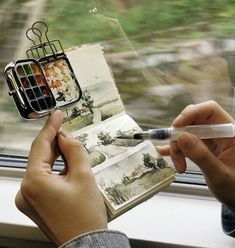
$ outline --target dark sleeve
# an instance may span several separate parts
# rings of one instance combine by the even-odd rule
[[[235,237],[235,208],[232,208],[225,205],[222,205],[222,223],[223,229],[226,234],[230,236]]]
[[[125,234],[117,231],[105,230],[100,230],[92,232],[91,232],[80,235],[67,242],[59,247],[60,248],[112,248],[130,248],[129,240]]]

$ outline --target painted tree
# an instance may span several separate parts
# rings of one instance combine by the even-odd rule
[[[159,169],[157,165],[157,159],[152,156],[148,153],[143,153],[143,158],[144,166],[148,167],[149,168]]]
[[[71,119],[76,118],[76,117],[81,115],[81,111],[78,106],[74,106],[72,110],[71,116],[70,114]]]
[[[117,130],[116,135],[118,138],[119,136],[122,137],[126,135],[127,135],[127,133],[121,130]]]
[[[81,142],[85,148],[88,153],[90,153],[90,152],[87,147],[86,144],[87,146],[87,142],[88,134],[86,133],[84,133],[80,135],[75,137],[75,138]]]
[[[92,114],[93,114],[93,112],[94,104],[93,106],[94,101],[91,97],[87,90],[85,90],[82,95],[82,106],[89,109]]]
[[[130,183],[131,181],[132,180],[128,177],[130,176],[128,176],[124,174],[123,173],[122,180],[122,184],[126,185]]]
[[[64,118],[64,122],[68,122],[67,121],[71,124],[71,115],[69,115],[68,109],[65,110],[66,116]]]
[[[167,166],[167,162],[162,158],[158,158],[157,161],[157,166],[161,169],[168,167]]]
[[[105,189],[107,187],[106,184],[105,180],[101,177],[101,178],[98,179],[98,185],[103,189]]]
[[[103,132],[103,131],[99,133],[98,136],[97,136],[100,141],[99,143],[101,143],[103,145],[107,145],[112,143],[113,142],[113,138],[111,137],[110,133],[106,132]]]

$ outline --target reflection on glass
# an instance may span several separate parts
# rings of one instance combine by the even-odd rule
[[[229,112],[233,114],[233,90],[235,82],[235,41],[234,37],[235,29],[235,5],[230,1],[214,1],[204,0],[194,1],[188,0],[182,1],[178,0],[172,1],[149,0],[143,1],[108,1],[104,0],[94,1],[77,1],[51,0],[45,2],[41,18],[47,22],[49,27],[49,37],[60,39],[65,49],[83,44],[100,42],[104,48],[105,57],[111,69],[127,111],[144,129],[170,125],[172,121],[186,105],[212,99],[218,102]],[[28,130],[33,129],[33,125],[40,127],[43,120],[27,123],[22,121],[18,116],[10,99],[7,95],[7,91],[4,89],[5,94],[1,98],[3,102],[0,114],[5,117],[1,119],[1,125],[12,126],[20,124]],[[5,140],[0,141],[0,148],[4,152],[11,152],[10,144],[6,140],[17,142],[10,134],[4,133]],[[33,139],[35,132],[25,133],[22,128],[22,138],[30,136],[28,143]],[[36,75],[36,68],[24,66],[25,73],[29,75],[31,70]],[[39,85],[44,85],[42,80],[37,74],[35,78]],[[28,145],[18,153],[25,153],[30,146]],[[26,22],[21,31],[25,33]],[[19,43],[15,42],[14,44],[16,51]],[[9,150],[4,144],[9,144]],[[11,60],[8,56],[6,63]],[[23,75],[22,70],[18,74]],[[46,93],[42,90],[44,97]],[[5,39],[5,43],[9,42]]]

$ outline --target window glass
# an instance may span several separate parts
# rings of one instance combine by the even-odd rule
[[[172,121],[186,105],[212,99],[218,102],[233,115],[233,107],[235,76],[235,24],[235,6],[233,0],[197,0],[193,1],[189,0],[99,0],[95,1],[83,0],[43,0],[39,1],[27,0],[1,0],[0,9],[2,13],[0,21],[1,22],[0,39],[1,68],[14,59],[26,58],[25,51],[32,45],[25,36],[25,31],[31,26],[34,21],[41,20],[45,21],[49,28],[48,35],[50,39],[61,39],[64,49],[88,43],[101,43],[104,48],[106,58],[114,77],[127,111],[139,124],[143,129],[147,129],[170,125]],[[27,155],[32,140],[45,120],[29,121],[22,120],[19,116],[12,100],[9,96],[5,81],[1,73],[0,84],[0,153]]]

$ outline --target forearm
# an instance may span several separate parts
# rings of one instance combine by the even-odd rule
[[[97,248],[121,248],[119,247],[126,248],[130,248],[129,240],[125,234],[120,232],[108,230],[99,230],[97,231],[91,232],[80,235],[62,245],[58,248],[88,248],[92,247]]]
[[[230,236],[235,237],[235,208],[231,208],[225,205],[222,205],[222,223],[223,229],[226,234]]]

